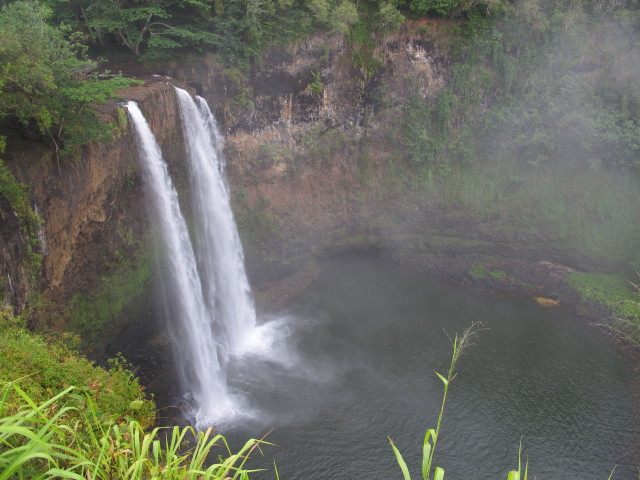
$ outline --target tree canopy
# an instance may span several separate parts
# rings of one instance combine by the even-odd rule
[[[92,103],[100,103],[113,96],[115,91],[131,84],[132,80],[115,77],[107,80],[100,80],[88,74],[97,67],[95,62],[88,59],[85,45],[79,42],[77,32],[50,24],[53,13],[48,6],[37,2],[20,0],[3,6],[0,17],[0,96],[0,129],[6,133],[8,128],[18,129],[30,136],[42,136],[52,143],[58,153],[64,151],[68,153],[75,144],[103,137],[104,129],[98,127],[94,112],[86,106]],[[76,133],[83,135],[72,135],[75,129]]]

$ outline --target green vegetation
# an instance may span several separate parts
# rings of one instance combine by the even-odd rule
[[[320,29],[333,33],[344,33],[359,19],[358,2],[350,0],[187,0],[79,0],[72,2],[61,0],[45,0],[55,13],[54,22],[69,26],[75,31],[83,33],[83,41],[94,49],[108,52],[120,49],[146,61],[159,61],[168,60],[178,52],[195,52],[212,51],[218,53],[230,63],[256,56],[265,46],[281,43],[290,43],[305,37],[315,30]],[[397,11],[390,1],[378,2],[366,2],[378,7],[385,12]]]
[[[308,157],[314,165],[330,164],[334,156],[348,148],[354,142],[340,127],[334,126],[326,127],[323,122],[316,122],[318,123],[304,135],[303,141],[305,152]]]
[[[469,275],[473,278],[477,280],[478,279],[486,278],[487,274],[486,271],[486,267],[482,264],[475,264],[469,271]]]
[[[25,244],[26,249],[25,256],[23,263],[33,280],[40,270],[42,263],[42,257],[39,253],[39,242],[37,237],[37,233],[42,223],[42,219],[31,206],[29,200],[30,191],[28,186],[18,181],[0,158],[0,197],[4,197],[8,203],[10,211],[4,211],[0,204],[0,219],[4,218],[14,212],[19,221],[21,230],[28,240]],[[0,148],[0,154],[4,151]]]
[[[67,307],[71,329],[78,334],[84,347],[94,347],[103,343],[105,332],[118,327],[113,323],[123,314],[126,307],[132,305],[134,301],[142,297],[146,290],[151,275],[152,263],[151,252],[147,251],[146,253],[141,253],[132,261],[121,261],[109,275],[102,278],[98,288],[90,292],[76,294],[70,300]]]
[[[212,429],[197,433],[191,428],[156,428],[149,431],[155,419],[155,407],[152,401],[146,399],[137,380],[120,359],[112,360],[110,371],[97,367],[53,339],[34,334],[24,328],[23,319],[15,317],[5,310],[0,310],[0,442],[0,479],[43,479],[48,478],[91,479],[201,479],[246,478],[251,471],[243,467],[249,456],[263,441],[249,440],[238,453],[232,455],[223,436],[212,434]],[[227,457],[211,464],[210,455],[218,451]]]
[[[481,221],[486,229],[500,235],[503,239],[530,239],[548,247],[575,252],[623,271],[629,270],[640,246],[640,226],[638,222],[637,207],[640,203],[640,193],[636,176],[609,170],[578,169],[570,172],[559,169],[543,169],[507,161],[499,168],[494,164],[479,161],[468,166],[451,168],[445,176],[433,175],[428,167],[414,169],[403,173],[399,183],[402,192],[406,192],[408,182],[411,193],[422,196],[429,205],[439,205],[444,214],[454,218],[459,214]],[[472,239],[461,239],[468,242]]]
[[[482,16],[480,7],[466,13],[466,20],[454,27],[450,41],[452,61],[448,85],[433,99],[422,98],[414,86],[404,107],[405,159],[412,171],[410,181],[414,189],[453,209],[458,209],[500,230],[504,225],[562,251],[572,250],[622,271],[633,268],[640,246],[640,227],[637,218],[639,168],[637,139],[640,126],[640,88],[633,66],[639,64],[637,4],[618,2],[555,2],[544,0],[527,0],[508,6],[508,15]],[[455,15],[454,2],[409,2],[412,11]],[[505,7],[496,3],[497,11]]]
[[[404,4],[412,12],[423,15],[426,14],[435,14],[453,17],[475,11],[487,11],[495,14],[501,12],[507,7],[507,3],[500,0],[419,0],[405,0],[398,3]]]
[[[456,375],[455,370],[457,363],[467,348],[472,345],[482,325],[474,321],[460,336],[456,334],[452,340],[452,355],[448,372],[446,377],[436,371],[435,373],[442,382],[444,387],[440,411],[435,429],[428,429],[425,435],[422,447],[422,458],[421,471],[423,480],[443,480],[445,472],[441,467],[434,466],[434,456],[440,432],[449,387]],[[391,439],[389,438],[393,452],[403,474],[404,480],[411,480],[411,476],[407,465],[400,452]],[[519,454],[517,470],[510,471],[507,476],[507,480],[526,480],[528,476],[528,462],[526,463],[523,472],[521,459]]]
[[[423,100],[417,91],[412,92],[404,108],[406,140],[405,147],[411,166],[420,166],[427,165],[430,171],[434,169],[443,175],[448,171],[449,157],[443,157],[444,148],[450,143],[450,136],[451,106],[453,99],[450,89],[445,89],[438,98],[435,104],[431,105]]]
[[[0,311],[0,384],[16,384],[20,389],[5,389],[2,399],[2,414],[8,416],[18,412],[26,394],[34,403],[45,402],[62,390],[72,385],[79,386],[84,390],[91,394],[93,414],[102,420],[111,421],[135,418],[146,428],[153,423],[155,415],[153,402],[145,399],[137,380],[130,371],[126,370],[122,362],[118,361],[113,362],[111,370],[107,371],[93,364],[53,339],[31,333],[24,327],[22,318],[16,318],[6,311]],[[70,426],[81,417],[81,413],[90,406],[83,397],[74,397],[66,403],[76,409],[77,415],[69,415],[65,417]]]
[[[156,428],[149,432],[137,421],[104,421],[92,397],[88,392],[71,386],[39,403],[14,382],[4,385],[0,403],[0,442],[4,446],[0,455],[0,479],[16,478],[33,480],[54,478],[107,480],[124,479],[134,480],[151,479],[181,479],[185,480],[246,479],[251,471],[243,468],[249,456],[264,441],[250,440],[235,454],[231,454],[224,437],[212,433],[212,429],[196,433],[191,427],[166,429]],[[218,463],[208,464],[208,457],[223,445],[226,458],[219,456]],[[7,407],[7,398],[18,397],[22,404],[17,411]],[[137,409],[141,405],[132,401]]]
[[[19,131],[31,138],[39,137],[50,143],[57,155],[70,156],[76,147],[92,140],[103,141],[110,137],[110,129],[101,124],[96,113],[90,105],[115,96],[115,91],[136,83],[132,80],[118,77],[102,80],[87,74],[96,68],[95,62],[89,60],[84,46],[80,42],[79,34],[70,32],[63,27],[55,27],[48,23],[54,13],[42,3],[21,0],[4,5],[0,18],[0,90],[3,100],[0,107],[0,136],[7,139],[13,131]]]
[[[409,14],[435,14],[451,16],[464,16],[472,13],[496,15],[509,3],[504,0],[473,1],[451,0],[310,0],[120,0],[42,0],[54,13],[53,22],[80,34],[82,43],[95,50],[110,53],[119,50],[146,61],[170,60],[175,53],[212,51],[220,54],[231,63],[255,56],[268,45],[288,43],[300,40],[315,30],[322,30],[331,34],[348,32],[363,21],[375,25],[374,30],[366,28],[367,34],[383,33],[402,23],[402,12]]]
[[[637,286],[625,279],[615,275],[600,274],[570,273],[567,278],[569,285],[579,293],[583,301],[589,302],[606,309],[611,314],[610,324],[621,333],[636,344],[640,343],[640,299],[638,295],[640,291]]]
[[[311,72],[312,74],[313,80],[308,86],[311,91],[315,94],[317,95],[321,95],[324,91],[324,87],[321,80],[321,74],[318,72]]]
[[[570,171],[579,168],[639,170],[637,141],[640,126],[640,89],[632,67],[638,63],[636,6],[626,7],[622,2],[603,8],[602,2],[590,1],[576,3],[541,0],[527,0],[510,7],[509,15],[496,21],[475,11],[469,12],[467,21],[460,24],[452,45],[453,62],[449,84],[432,103],[414,94],[405,107],[406,128],[409,133],[408,156],[412,164],[428,164],[434,167],[480,161],[494,165],[524,163],[536,168],[550,168]],[[419,2],[433,6],[456,2]]]
[[[359,17],[354,18],[346,36],[350,48],[349,55],[354,68],[358,70],[361,75],[353,80],[359,81],[359,86],[362,90],[366,84],[375,74],[382,65],[382,61],[377,52],[379,41],[383,39],[385,35],[398,29],[404,21],[404,17],[398,9],[396,3],[391,1],[370,1],[362,3]]]
[[[258,163],[265,168],[270,168],[278,164],[285,164],[292,158],[292,151],[286,147],[278,145],[265,144],[260,146],[257,156]]]
[[[244,202],[236,208],[234,212],[236,223],[243,239],[246,243],[244,246],[247,252],[253,254],[258,254],[264,258],[267,254],[267,248],[271,243],[275,237],[277,229],[277,222],[272,213],[268,210],[269,204],[269,200],[264,197],[260,197],[256,202],[255,206],[250,205],[248,202]]]

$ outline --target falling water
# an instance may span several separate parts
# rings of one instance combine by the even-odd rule
[[[255,327],[256,317],[244,266],[243,252],[230,205],[228,189],[223,176],[224,160],[222,153],[222,139],[213,116],[205,100],[198,96],[195,102],[187,91],[176,88],[189,160],[192,198],[195,211],[194,227],[196,256],[201,275],[206,308],[213,314],[215,334],[219,340],[221,360],[224,365],[230,354],[242,353],[247,346]]]
[[[222,416],[232,414],[234,404],[228,395],[220,351],[227,351],[215,337],[213,329],[215,312],[210,309],[210,291],[214,282],[209,278],[205,284],[206,293],[203,293],[203,285],[197,264],[204,265],[203,274],[208,275],[206,262],[197,262],[189,236],[187,226],[179,206],[177,193],[173,186],[160,150],[148,125],[136,103],[131,101],[126,104],[137,136],[143,173],[158,227],[160,244],[163,251],[163,260],[167,273],[163,275],[166,291],[171,293],[169,304],[172,319],[170,323],[178,365],[183,380],[198,409],[192,413],[198,426],[203,426]],[[209,228],[220,228],[207,221],[196,229],[204,231]],[[204,241],[200,245],[204,250]]]

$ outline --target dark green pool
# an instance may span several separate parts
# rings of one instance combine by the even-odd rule
[[[225,427],[226,434],[237,441],[272,430],[268,438],[279,446],[266,448],[264,459],[253,464],[271,466],[275,458],[281,479],[379,479],[402,478],[386,437],[392,437],[412,469],[413,478],[419,478],[420,446],[426,429],[435,426],[443,388],[433,371],[447,371],[451,345],[444,331],[458,333],[475,320],[483,323],[486,328],[459,363],[458,375],[451,386],[435,462],[445,469],[447,479],[505,479],[509,469],[516,467],[520,440],[532,474],[538,479],[606,479],[616,464],[616,479],[636,478],[640,461],[640,426],[639,391],[633,361],[620,353],[606,336],[561,309],[544,309],[525,299],[498,298],[454,287],[444,282],[372,258],[342,258],[331,263],[321,276],[283,312],[280,328],[288,333],[285,342],[275,346],[270,359],[244,359],[231,366],[230,379],[233,388],[249,397],[248,410],[254,410],[256,418]],[[259,478],[276,478],[270,472]]]

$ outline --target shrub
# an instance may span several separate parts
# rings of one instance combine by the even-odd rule
[[[151,400],[146,399],[138,381],[122,362],[115,362],[110,371],[101,368],[55,341],[46,340],[44,336],[33,334],[20,325],[21,321],[5,311],[0,314],[0,383],[10,384],[19,381],[21,391],[36,403],[43,402],[72,385],[77,386],[91,395],[96,415],[105,420],[114,420],[135,419],[144,427],[151,426],[155,417],[155,406]],[[21,397],[15,389],[9,389],[5,394],[4,405],[4,413],[9,415],[17,412],[21,404]],[[80,411],[84,411],[88,404],[82,403],[70,403]]]

